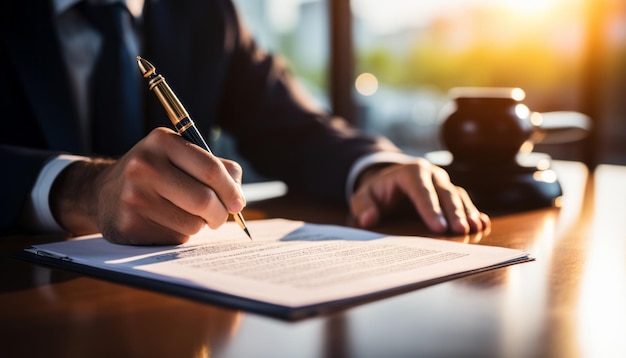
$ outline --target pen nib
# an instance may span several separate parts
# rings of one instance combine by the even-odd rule
[[[251,234],[250,234],[245,222],[241,213],[237,213],[233,215],[233,217],[234,219],[241,228],[247,235],[250,239],[251,241],[252,239]]]
[[[247,228],[245,228],[243,229],[246,234],[247,234],[251,241],[252,240],[253,240],[250,233],[249,232]]]

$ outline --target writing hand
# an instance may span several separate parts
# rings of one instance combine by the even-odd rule
[[[245,205],[245,200],[239,189],[242,171],[237,163],[216,157],[203,149],[186,141],[172,130],[158,127],[117,161],[98,161],[72,164],[53,186],[51,205],[53,213],[62,226],[74,234],[101,232],[106,238],[115,243],[140,245],[151,244],[176,244],[186,242],[191,235],[197,232],[206,224],[215,229],[227,220],[229,214],[241,211]]]
[[[361,174],[357,187],[350,201],[351,211],[361,227],[370,227],[378,223],[385,214],[395,210],[407,199],[415,210],[421,217],[430,230],[437,233],[443,233],[447,231],[462,234],[484,230],[490,227],[490,220],[488,216],[477,209],[464,189],[454,185],[445,170],[428,162],[424,159],[418,158],[414,162],[407,164],[396,164],[372,167]]]

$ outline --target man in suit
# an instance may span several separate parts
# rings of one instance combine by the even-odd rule
[[[103,45],[102,35],[91,24],[79,0],[39,0],[28,2],[13,0],[3,3],[0,51],[0,97],[2,124],[0,139],[0,163],[3,173],[0,179],[0,230],[5,233],[33,230],[48,232],[58,230],[73,234],[101,232],[112,242],[135,244],[181,243],[206,224],[215,229],[225,222],[229,213],[241,212],[246,203],[239,189],[242,173],[237,163],[206,153],[173,132],[163,110],[136,73],[139,110],[132,120],[116,124],[117,118],[109,118],[109,125],[98,127],[90,113],[88,79],[96,72],[94,63]],[[488,228],[490,218],[478,211],[464,190],[453,185],[444,171],[420,158],[408,157],[386,139],[367,136],[350,127],[345,121],[313,106],[297,87],[281,60],[257,49],[251,37],[241,25],[230,0],[150,0],[124,0],[123,37],[131,57],[140,54],[155,64],[168,80],[201,130],[219,126],[237,139],[237,149],[262,175],[283,180],[292,188],[347,203],[360,226],[372,227],[388,212],[407,200],[432,231],[463,233]]]

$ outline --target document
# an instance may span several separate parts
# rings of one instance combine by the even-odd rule
[[[151,281],[150,289],[163,284],[167,292],[187,294],[235,307],[287,318],[292,318],[386,294],[434,283],[467,274],[530,260],[529,254],[523,251],[499,247],[458,243],[445,240],[411,236],[393,236],[347,227],[315,224],[282,219],[248,221],[248,227],[254,238],[251,242],[236,223],[230,221],[217,230],[207,228],[195,235],[185,244],[174,246],[129,246],[112,244],[99,235],[82,237],[60,242],[37,245],[27,250],[31,257],[43,258],[60,266],[126,282],[124,278],[137,277],[141,285]]]

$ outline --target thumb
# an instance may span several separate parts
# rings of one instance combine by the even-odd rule
[[[353,194],[350,200],[350,206],[352,215],[357,219],[359,226],[364,227],[370,227],[375,225],[379,222],[380,216],[380,210],[375,199],[370,190],[367,190],[364,185],[357,192]]]

